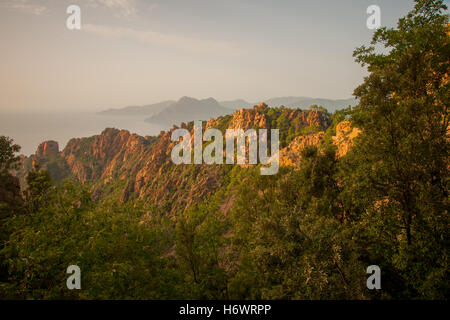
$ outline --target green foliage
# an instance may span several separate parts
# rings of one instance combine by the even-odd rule
[[[8,219],[16,214],[22,213],[23,209],[23,201],[20,192],[20,185],[17,178],[12,175],[10,171],[18,167],[19,157],[15,154],[20,151],[20,146],[14,144],[13,140],[8,137],[0,136],[0,249],[3,247],[11,232],[7,225]],[[7,276],[7,271],[4,266],[0,265],[0,284]]]
[[[307,109],[311,110],[315,110],[320,111],[324,113],[328,113],[327,109],[322,106],[316,105],[317,104],[309,106],[309,108]]]
[[[369,75],[354,93],[360,100],[360,106],[337,111],[331,116],[320,106],[311,106],[309,111],[261,107],[271,128],[280,128],[281,147],[286,146],[296,135],[313,133],[327,128],[305,126],[302,119],[308,112],[321,111],[331,123],[326,132],[323,146],[304,148],[298,167],[281,167],[277,175],[261,177],[258,165],[251,168],[227,165],[216,167],[166,165],[151,187],[165,186],[165,202],[158,208],[131,198],[125,204],[118,201],[127,183],[116,172],[111,182],[102,188],[109,196],[94,200],[90,190],[99,190],[103,181],[83,186],[73,182],[54,187],[47,171],[35,170],[27,176],[27,215],[1,201],[3,246],[0,251],[0,297],[28,299],[387,299],[446,299],[449,294],[449,220],[448,216],[449,162],[448,111],[450,58],[448,16],[442,13],[443,1],[421,0],[407,17],[400,19],[397,29],[382,28],[374,34],[372,45],[383,44],[388,50],[383,54],[376,53],[374,47],[361,47],[355,51],[356,60],[368,67]],[[17,161],[15,153],[19,150],[8,137],[0,139],[1,191],[17,190],[17,185],[9,172]],[[338,160],[332,141],[338,123],[347,118],[362,131],[348,154]],[[186,209],[172,210],[174,198],[183,193],[189,194],[205,173],[220,180],[216,192],[201,200],[186,197]],[[382,274],[382,290],[374,292],[366,288],[366,267],[373,264],[380,265]],[[66,268],[73,264],[80,266],[82,274],[82,291],[66,289]],[[223,131],[228,127],[231,116],[220,117],[219,129]],[[90,140],[83,140],[81,153],[90,148]]]
[[[330,115],[331,123],[331,124],[327,129],[323,138],[323,143],[326,145],[331,145],[332,143],[332,137],[336,135],[336,128],[339,123],[346,119],[351,117],[353,110],[351,106],[347,106],[349,107],[340,110],[336,110],[333,114]]]
[[[184,275],[184,297],[199,299],[223,299],[228,298],[228,276],[226,270],[226,252],[224,249],[228,241],[224,236],[228,228],[229,224],[220,213],[218,205],[214,204],[208,204],[191,208],[182,216],[177,219],[176,232],[176,239],[175,243],[176,249],[177,262]]]
[[[53,184],[49,172],[45,170],[40,170],[38,165],[36,166],[33,171],[29,172],[26,178],[26,182],[28,187],[25,193],[26,197],[26,202],[29,212],[33,212],[38,211],[42,207],[47,206],[48,202],[51,198],[50,193],[50,189]]]
[[[303,117],[307,117],[307,114],[312,111],[320,111],[324,119],[326,119],[330,116],[325,108],[315,105],[311,105],[308,111],[303,111],[297,108],[293,110],[284,107],[260,109],[268,117],[268,121],[270,128],[279,129],[280,148],[284,148],[296,137],[300,135],[306,135],[316,133],[320,131],[324,131],[327,127],[322,127],[322,124],[318,125],[306,125],[304,122]],[[292,117],[293,112],[297,112],[296,116]]]
[[[10,169],[15,169],[17,164],[19,160],[19,156],[14,155],[20,151],[20,146],[13,143],[13,140],[8,137],[4,136],[0,136],[0,173],[3,174],[8,173]]]
[[[256,237],[248,243],[254,247],[250,250],[240,249],[240,265],[238,273],[233,279],[230,286],[235,298],[266,299],[363,299],[365,281],[364,267],[357,259],[356,245],[351,241],[344,228],[334,220],[323,217],[312,217],[308,215],[298,216],[284,211],[278,215],[272,217],[265,215],[263,221],[257,220],[253,222],[260,228],[272,228],[276,230],[270,232],[265,229],[254,230],[251,234]],[[260,232],[264,232],[264,236],[259,236]]]
[[[153,229],[146,222],[146,216],[151,213],[139,206],[125,205],[118,206],[114,203],[109,203],[99,206],[91,201],[90,194],[86,189],[75,184],[67,184],[64,188],[53,193],[48,206],[26,216],[16,216],[10,220],[11,227],[14,231],[5,248],[1,251],[2,259],[9,268],[9,282],[2,285],[7,287],[7,298],[47,299],[76,298],[80,299],[157,298],[177,297],[171,290],[171,282],[165,278],[168,274],[165,270],[166,264],[160,257],[168,248],[164,235],[163,221],[156,218],[149,224],[159,226]],[[82,290],[69,291],[66,287],[65,282],[68,276],[65,272],[67,267],[74,264],[82,269]],[[170,280],[174,281],[176,277],[170,275]]]
[[[280,170],[281,177],[255,175],[244,184],[233,209],[233,247],[240,264],[240,268],[230,285],[235,298],[268,299],[324,299],[363,298],[364,269],[359,261],[354,242],[350,237],[351,229],[337,213],[341,205],[336,199],[338,188],[334,179],[336,171],[336,162],[332,149],[321,152],[314,148],[308,148],[303,155],[304,159],[298,171]]]
[[[450,43],[447,33],[448,16],[442,13],[443,1],[417,1],[416,7],[407,17],[400,19],[397,29],[380,29],[374,36],[372,44],[381,44],[390,50],[385,54],[376,54],[374,47],[362,47],[355,51],[355,57],[362,65],[367,65],[370,72],[364,83],[355,90],[355,95],[360,98],[360,104],[352,116],[353,123],[364,132],[343,165],[342,177],[346,195],[352,197],[348,202],[358,199],[360,208],[364,209],[361,219],[366,235],[360,237],[361,245],[368,248],[367,259],[385,270],[389,270],[390,276],[396,279],[398,284],[384,290],[395,297],[446,298],[450,286],[448,280],[449,260],[448,207],[449,171],[449,143],[447,130],[449,126],[449,89],[448,74],[450,67]]]

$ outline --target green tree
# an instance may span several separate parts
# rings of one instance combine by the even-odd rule
[[[87,188],[75,183],[67,183],[61,188],[50,194],[48,205],[26,215],[15,216],[9,220],[13,232],[5,247],[0,252],[1,259],[8,267],[8,282],[3,285],[2,292],[9,298],[32,299],[163,299],[180,297],[176,292],[176,283],[180,282],[176,271],[168,268],[168,260],[163,257],[170,247],[164,238],[161,222],[156,213],[146,209],[140,203],[130,203],[119,205],[115,202],[94,203]],[[66,286],[66,270],[69,265],[78,265],[81,270],[81,290],[68,290]]]
[[[359,63],[368,66],[369,75],[355,91],[355,95],[360,99],[360,105],[355,110],[351,121],[363,131],[347,160],[342,177],[348,202],[358,202],[361,216],[359,240],[368,262],[380,265],[391,281],[386,281],[385,291],[395,297],[447,298],[449,291],[449,241],[448,225],[449,149],[449,96],[450,50],[448,16],[442,12],[446,7],[441,0],[417,0],[414,10],[398,22],[397,28],[382,28],[375,33],[370,47],[360,47],[353,53]],[[378,44],[384,45],[387,53],[377,53],[374,47]]]
[[[260,176],[256,170],[251,178],[244,181],[232,211],[233,223],[233,235],[232,242],[239,270],[230,282],[232,298],[269,299],[347,299],[364,298],[364,268],[359,260],[356,244],[351,237],[352,231],[350,223],[342,218],[341,205],[337,198],[339,191],[335,177],[337,168],[334,150],[317,150],[317,148],[307,148],[302,154],[302,162],[296,170],[281,168],[278,176]]]
[[[275,128],[279,129],[280,135],[279,133],[280,145],[281,148],[286,147],[288,143],[287,138],[288,138],[289,124],[289,120],[286,115],[283,111],[285,109],[281,109],[282,111],[281,115],[277,118],[276,122],[276,126]]]
[[[9,218],[16,214],[21,212],[23,207],[23,201],[21,196],[19,180],[11,174],[10,170],[16,169],[20,159],[16,155],[20,150],[20,146],[14,144],[13,140],[5,136],[0,136],[0,249],[2,248],[5,242],[9,237],[11,231],[8,227],[7,222]],[[7,276],[7,272],[3,263],[0,263],[0,287],[2,282],[6,281]]]
[[[35,165],[34,170],[28,173],[26,180],[28,186],[25,192],[26,200],[27,207],[29,212],[33,212],[37,211],[41,208],[47,206],[50,198],[51,188],[53,184],[49,172],[45,170],[41,170],[38,165]]]
[[[177,264],[184,276],[183,284],[184,298],[195,299],[224,299],[229,298],[228,293],[228,277],[225,266],[226,256],[226,249],[228,239],[224,236],[229,227],[229,223],[223,217],[216,202],[213,199],[209,204],[204,204],[193,207],[177,218],[176,233],[176,239],[175,243]]]

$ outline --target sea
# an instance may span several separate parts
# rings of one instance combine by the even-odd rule
[[[94,113],[83,112],[77,113],[64,113],[0,113],[0,135],[8,136],[13,139],[15,143],[21,146],[20,153],[28,156],[35,153],[36,149],[41,142],[49,140],[56,140],[59,144],[60,150],[62,150],[71,138],[75,138],[88,137],[99,134],[106,128],[111,128],[124,129],[142,136],[155,136],[159,134],[161,130],[165,130],[170,129],[166,126],[155,124],[146,123],[143,117],[129,116],[107,116]]]

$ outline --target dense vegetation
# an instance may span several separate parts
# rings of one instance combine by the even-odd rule
[[[361,101],[358,107],[334,112],[321,147],[308,147],[302,151],[302,161],[298,167],[282,167],[276,176],[260,176],[258,168],[225,167],[222,186],[208,199],[175,216],[169,216],[165,210],[137,200],[121,204],[116,197],[94,201],[87,186],[71,181],[62,186],[54,186],[47,171],[36,168],[27,176],[27,188],[22,198],[16,198],[14,178],[9,172],[19,160],[15,155],[20,148],[5,136],[0,139],[0,215],[1,240],[0,298],[52,299],[56,298],[99,299],[353,299],[446,299],[449,295],[449,220],[448,216],[449,158],[449,80],[450,50],[448,20],[442,1],[421,0],[407,17],[400,19],[396,29],[380,29],[374,35],[372,45],[383,44],[388,53],[378,54],[373,47],[357,49],[354,54],[358,62],[368,66],[369,75],[354,93]],[[348,117],[362,132],[350,152],[338,159],[331,141],[337,123]],[[296,135],[314,132],[318,129],[289,125],[284,116],[284,107],[265,110],[272,120],[271,127],[280,127],[281,145],[287,145]],[[67,265],[79,265],[82,271],[82,290],[68,290],[65,285]],[[382,273],[382,291],[366,289],[366,266],[380,265]],[[223,210],[222,206],[232,198],[232,210]],[[225,116],[219,128],[224,129],[231,117]]]

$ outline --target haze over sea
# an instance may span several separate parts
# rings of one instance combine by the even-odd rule
[[[103,116],[93,113],[84,112],[82,113],[0,113],[0,135],[5,135],[14,139],[15,143],[20,145],[22,148],[20,153],[28,156],[34,153],[38,145],[42,142],[48,140],[56,140],[59,144],[60,150],[62,150],[71,138],[75,138],[86,137],[99,134],[106,128],[111,127],[128,130],[132,133],[136,133],[143,136],[151,136],[158,135],[161,130],[167,129],[167,127],[146,123],[143,117],[113,117]]]

